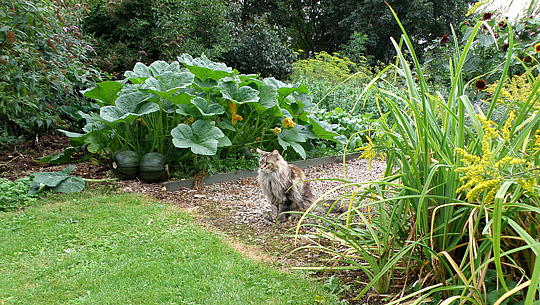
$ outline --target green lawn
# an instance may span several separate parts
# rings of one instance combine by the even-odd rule
[[[85,192],[78,195],[54,197],[21,212],[0,213],[0,304],[320,304],[338,304],[337,297],[324,290],[321,284],[308,279],[300,274],[286,274],[264,263],[254,261],[245,257],[233,250],[219,237],[196,224],[189,215],[173,205],[158,204],[143,196],[126,194],[114,196]]]

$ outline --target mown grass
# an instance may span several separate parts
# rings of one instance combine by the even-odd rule
[[[302,274],[289,274],[281,272],[267,264],[249,259],[234,251],[218,236],[202,228],[192,220],[190,216],[174,205],[158,204],[143,196],[128,194],[110,196],[88,192],[77,195],[54,197],[41,204],[32,206],[21,212],[0,213],[0,304],[319,304],[339,304],[336,296],[326,291],[321,284],[308,279]]]

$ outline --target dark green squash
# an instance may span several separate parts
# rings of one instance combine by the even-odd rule
[[[128,150],[122,150],[114,153],[111,160],[112,162],[111,167],[112,165],[112,170],[115,175],[120,178],[127,179],[133,178],[137,176],[140,158],[136,152]]]
[[[166,157],[159,153],[155,152],[151,152],[146,154],[142,156],[139,162],[139,171],[140,179],[146,182],[157,182],[165,180],[169,177],[169,171]]]

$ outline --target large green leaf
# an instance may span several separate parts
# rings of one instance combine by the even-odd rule
[[[152,76],[156,78],[164,73],[169,71],[177,73],[180,72],[179,65],[179,63],[175,61],[173,62],[169,65],[167,62],[163,61],[155,61],[148,67],[152,75]]]
[[[154,112],[159,111],[159,105],[149,100],[151,96],[138,91],[121,95],[116,101],[116,106],[105,106],[100,109],[100,117],[104,120],[111,122],[118,122],[120,121],[128,123],[142,115]]]
[[[314,116],[309,116],[309,121],[313,129],[313,131],[319,138],[323,139],[330,140],[344,144],[346,144],[348,140],[344,137],[333,131],[329,123],[322,121],[317,120]]]
[[[306,158],[306,154],[304,149],[301,145],[300,143],[307,141],[306,140],[303,136],[299,134],[294,131],[287,129],[286,129],[279,133],[278,134],[278,143],[283,147],[281,148],[286,149],[290,146],[304,159]]]
[[[115,100],[118,98],[118,94],[121,90],[123,84],[115,81],[106,81],[98,83],[94,88],[83,91],[84,96],[95,100],[104,103],[101,105],[114,105]]]
[[[39,158],[38,159],[40,163],[47,163],[52,165],[57,164],[68,163],[72,162],[71,157],[74,153],[75,153],[76,149],[75,147],[68,147],[61,152],[57,154],[51,154],[47,156]]]
[[[84,190],[85,185],[83,178],[71,176],[70,173],[74,170],[75,166],[70,166],[66,168],[57,172],[42,172],[33,174],[34,178],[32,183],[36,186],[43,185],[55,192],[62,192],[66,193],[77,192]],[[32,187],[32,189],[38,190],[41,187]]]
[[[278,95],[276,87],[272,85],[268,85],[264,84],[259,87],[259,101],[257,104],[253,104],[254,107],[256,111],[260,114],[277,105],[277,95]]]
[[[180,105],[182,104],[187,105],[191,103],[191,100],[196,96],[186,92],[178,92],[178,93],[168,98],[169,101],[176,105]]]
[[[198,120],[190,126],[183,124],[179,125],[170,132],[173,137],[173,144],[179,148],[190,148],[194,154],[207,155],[215,155],[218,147],[226,145],[226,140],[217,140],[226,136],[223,133],[219,128],[215,127],[214,121]]]
[[[139,62],[137,62],[134,67],[133,71],[125,71],[124,75],[129,78],[132,83],[138,84],[143,83],[147,78],[152,77],[152,73],[148,67],[144,64]]]
[[[176,112],[176,113],[181,114],[185,116],[192,117],[200,117],[200,111],[195,107],[191,107],[188,105],[184,104],[180,104],[177,109]]]
[[[286,84],[272,77],[270,78],[264,79],[266,84],[275,86],[277,88],[280,99],[280,100],[286,97],[295,92],[300,93],[308,93],[308,90],[306,86],[298,84]]]
[[[226,111],[225,110],[221,105],[209,103],[207,100],[200,97],[196,97],[192,100],[192,104],[195,105],[202,115],[204,117],[212,116],[222,114]]]
[[[233,74],[237,74],[239,72],[229,67],[222,63],[213,62],[207,58],[204,54],[199,58],[194,59],[191,55],[187,54],[183,54],[177,59],[182,64],[201,81],[206,81],[209,79],[217,81],[226,76]]]
[[[94,133],[90,133],[84,138],[86,145],[87,143],[87,150],[91,153],[95,153],[103,155],[103,154],[107,152],[109,143],[110,143],[110,140],[104,133],[100,132],[92,132]]]
[[[259,101],[259,91],[256,90],[248,86],[239,87],[239,85],[231,80],[226,82],[221,82],[217,85],[222,89],[222,97],[227,100],[231,101],[238,104],[251,103],[255,103]]]
[[[164,99],[171,97],[175,93],[182,88],[185,88],[193,83],[194,77],[192,73],[188,72],[176,73],[171,71],[167,71],[157,78],[151,77],[146,79],[145,83],[148,87],[149,90]]]

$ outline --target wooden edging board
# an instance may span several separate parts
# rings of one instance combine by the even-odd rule
[[[201,182],[208,185],[215,183],[230,181],[257,176],[258,172],[257,170],[239,170],[239,171],[223,173],[210,176],[205,176]],[[293,162],[291,163],[297,166],[303,168],[310,166],[334,163],[343,162],[343,154],[338,156],[332,156],[310,159]],[[167,191],[175,191],[182,188],[193,188],[195,179],[191,177],[190,179],[178,180],[166,182],[163,185]],[[362,153],[352,153],[345,156],[346,161],[359,157]]]

